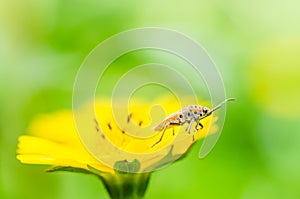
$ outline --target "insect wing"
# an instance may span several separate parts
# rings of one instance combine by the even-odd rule
[[[178,121],[178,112],[176,112],[168,116],[162,121],[152,128],[152,129],[156,131],[160,131],[164,129],[164,128],[168,128],[168,127],[170,124],[175,122],[176,124]]]

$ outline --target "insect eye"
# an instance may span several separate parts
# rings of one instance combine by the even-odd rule
[[[205,114],[209,111],[205,108],[203,108],[204,115]]]
[[[179,118],[182,118],[184,116],[181,114],[180,113]]]

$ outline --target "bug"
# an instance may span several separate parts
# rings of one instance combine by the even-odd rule
[[[215,111],[221,107],[224,104],[229,101],[232,101],[236,99],[232,98],[228,98],[223,101],[211,110],[209,108],[197,105],[190,105],[168,116],[162,121],[152,128],[155,131],[162,131],[162,134],[159,140],[152,145],[152,147],[153,147],[159,143],[162,139],[167,128],[173,128],[173,136],[174,134],[174,126],[181,126],[185,124],[186,123],[188,123],[188,125],[185,130],[190,134],[193,123],[197,122],[194,128],[194,131],[199,131],[198,127],[203,128],[203,125],[199,121],[209,116]]]

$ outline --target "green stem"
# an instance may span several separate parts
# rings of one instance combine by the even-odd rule
[[[111,198],[112,199],[142,199],[145,193],[150,177],[150,173],[129,173],[117,172],[114,174],[106,173],[101,175],[100,177],[104,184]]]

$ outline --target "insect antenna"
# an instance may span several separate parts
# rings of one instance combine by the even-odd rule
[[[234,98],[230,98],[226,99],[219,104],[208,112],[208,113],[204,115],[201,119],[205,118],[212,114],[212,113],[218,109],[227,102],[229,101],[233,101],[236,99]]]

